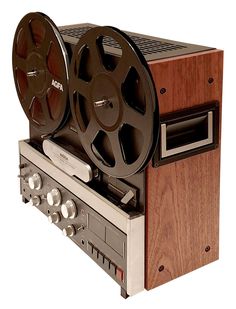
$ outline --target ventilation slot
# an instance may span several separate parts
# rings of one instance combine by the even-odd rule
[[[187,48],[187,46],[176,44],[170,42],[162,41],[155,39],[151,39],[137,36],[133,35],[129,35],[129,36],[139,48],[143,55],[153,54],[158,53],[162,53],[177,50]],[[86,33],[86,32],[93,27],[91,27],[85,26],[87,27],[72,28],[68,29],[64,29],[60,31],[62,35],[66,35],[80,39],[82,35]],[[115,48],[120,49],[120,45],[113,38],[109,37],[104,37],[103,42],[104,45]]]

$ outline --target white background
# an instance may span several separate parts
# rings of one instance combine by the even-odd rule
[[[236,81],[236,41],[235,37],[236,23],[235,10],[233,6],[234,1],[181,0],[175,1],[152,1],[146,0],[138,1],[72,0],[58,1],[17,1],[7,0],[0,3],[0,86],[0,127],[1,144],[0,148],[1,180],[0,186],[1,194],[0,247],[0,308],[35,308],[79,308],[87,306],[91,308],[121,308],[176,308],[236,308],[235,285],[236,270],[235,266],[236,258],[236,226],[235,183],[236,167],[235,163]],[[118,285],[70,241],[61,235],[60,231],[48,223],[46,218],[35,209],[23,204],[19,194],[19,183],[16,177],[18,170],[18,156],[17,141],[28,137],[28,127],[26,118],[22,110],[16,94],[12,76],[11,59],[11,50],[14,31],[20,19],[30,11],[42,11],[51,17],[57,25],[64,25],[85,22],[90,22],[102,25],[113,25],[119,28],[161,37],[216,47],[225,50],[224,80],[221,185],[221,193],[220,260],[151,291],[146,291],[124,301],[119,295],[120,291]]]

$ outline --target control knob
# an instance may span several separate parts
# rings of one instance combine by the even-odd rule
[[[62,203],[61,210],[63,217],[67,219],[68,218],[72,219],[76,217],[77,215],[77,208],[75,202],[72,200],[67,200],[63,205]]]
[[[28,182],[30,189],[35,190],[40,190],[42,187],[42,181],[41,176],[37,173],[33,174],[33,175],[29,177]]]
[[[49,215],[48,219],[50,223],[58,223],[60,220],[61,219],[60,216],[59,212],[55,212],[53,213],[50,215]]]
[[[73,236],[76,234],[76,230],[74,226],[73,225],[69,225],[65,228],[63,228],[63,232],[64,236],[72,237]]]
[[[39,196],[35,196],[31,198],[30,199],[30,205],[35,206],[36,206],[36,207],[40,205],[41,201],[40,197]]]
[[[59,206],[61,203],[61,193],[59,189],[55,188],[54,188],[49,192],[47,194],[47,201],[50,206]]]

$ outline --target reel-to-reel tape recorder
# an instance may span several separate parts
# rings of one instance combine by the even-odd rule
[[[127,32],[123,32],[113,27],[101,27],[91,24],[82,24],[57,27],[48,16],[41,13],[28,13],[20,22],[16,30],[13,46],[13,71],[17,93],[24,111],[29,120],[30,134],[29,139],[19,142],[20,160],[20,185],[24,203],[29,202],[43,213],[83,250],[119,284],[124,297],[155,287],[206,264],[218,258],[220,130],[223,52],[213,48],[183,43]]]

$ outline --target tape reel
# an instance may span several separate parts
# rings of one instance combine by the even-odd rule
[[[18,96],[24,111],[32,125],[43,134],[51,134],[60,128],[67,115],[68,104],[68,73],[69,63],[66,49],[60,33],[55,25],[49,17],[41,13],[30,13],[22,18],[16,30],[13,45],[13,73]]]
[[[80,140],[87,154],[99,169],[111,176],[123,178],[134,174],[144,168],[152,156],[157,139],[159,123],[158,118],[157,99],[153,82],[145,60],[134,43],[120,30],[110,27],[97,27],[88,31],[79,41],[74,50],[70,70],[70,80],[69,89],[71,110],[78,132]],[[114,40],[122,53],[121,57],[113,58],[107,54],[102,40]]]
[[[159,115],[157,98],[154,84],[146,60],[132,40],[124,33],[114,27],[96,27],[91,29],[82,36],[73,50],[71,64],[69,64],[67,51],[59,30],[49,17],[41,13],[28,13],[20,22],[16,30],[13,46],[13,72],[17,91],[22,107],[30,122],[43,136],[52,136],[64,126],[71,112],[78,134],[78,138],[86,153],[97,167],[105,173],[113,177],[124,178],[132,175],[142,170],[149,162],[155,149],[159,132]],[[108,51],[106,41],[113,41],[119,52],[115,55]]]

